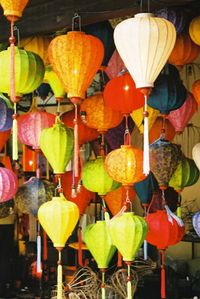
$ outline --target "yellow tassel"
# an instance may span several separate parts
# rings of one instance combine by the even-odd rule
[[[13,149],[12,156],[13,160],[18,160],[18,129],[17,120],[15,117],[13,120],[13,124],[12,133],[13,131],[12,144]]]
[[[62,299],[62,292],[63,294],[62,287],[62,266],[63,265],[59,264],[57,270],[57,299]]]
[[[127,299],[132,299],[132,292],[131,281],[128,281],[127,284]]]
[[[106,292],[105,287],[102,287],[102,299],[106,299]]]
[[[102,299],[106,299],[106,295],[105,282],[105,272],[106,271],[102,270],[102,283],[101,287]]]

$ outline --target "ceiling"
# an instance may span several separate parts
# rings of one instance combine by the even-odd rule
[[[128,15],[132,15],[140,11],[140,3],[142,1],[143,11],[147,11],[147,0],[81,0],[30,0],[23,14],[23,18],[17,23],[17,27],[19,28],[21,37],[25,37],[36,34],[51,34],[64,28],[70,30],[74,13],[78,13],[81,17],[83,25],[99,22],[109,19]],[[150,0],[151,11],[166,7],[177,7],[182,10],[185,10],[187,14],[192,16],[196,14],[200,14],[200,0]],[[9,34],[9,24],[4,16],[2,11],[0,11],[0,41],[7,41]]]

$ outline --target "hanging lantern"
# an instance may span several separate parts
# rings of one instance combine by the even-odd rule
[[[0,94],[0,132],[6,131],[11,129],[12,127],[12,121],[13,107],[9,100],[2,94]]]
[[[83,186],[87,189],[93,192],[97,192],[100,196],[102,196],[106,195],[106,193],[116,189],[120,186],[120,184],[112,179],[107,173],[104,165],[105,157],[101,156],[98,156],[96,160],[92,160],[86,163],[83,167],[82,174],[82,178]]]
[[[29,147],[25,145],[22,145],[22,163],[23,171],[26,172],[36,172],[36,171],[38,167],[38,152]]]
[[[145,177],[142,171],[143,154],[142,150],[137,149],[130,145],[122,145],[120,149],[118,149],[114,150],[107,155],[105,161],[105,167],[108,174],[112,179],[122,183],[123,186],[131,186],[136,182],[143,180]]]
[[[144,132],[144,128],[143,111],[144,111],[143,107],[133,111],[130,115],[133,120],[138,128],[141,134],[145,133]],[[148,126],[149,130],[151,129],[153,125],[159,114],[159,111],[150,107],[151,106],[147,106],[148,116]]]
[[[112,79],[116,77],[121,71],[125,69],[125,67],[124,63],[121,58],[117,50],[115,50],[110,60],[109,59],[108,65],[105,70],[105,72],[110,79]]]
[[[167,118],[163,117],[157,117],[156,121],[154,123],[151,128],[149,132],[149,140],[150,144],[154,142],[155,140],[159,139],[162,134],[164,135],[166,140],[171,141],[172,141],[175,135],[176,134],[175,129],[171,123]]]
[[[199,170],[200,170],[200,158],[199,160],[200,154],[200,143],[198,143],[193,147],[192,152],[192,156],[195,163]]]
[[[77,205],[79,209],[80,215],[83,215],[86,209],[91,201],[95,197],[93,192],[91,192],[81,185],[79,192],[77,192],[76,197],[72,196],[73,195],[72,192],[73,185],[72,178],[72,172],[68,171],[70,172],[65,172],[61,179],[63,191],[64,194],[68,200],[73,202]],[[74,181],[74,185],[78,185],[80,178],[75,178]]]
[[[52,167],[55,174],[61,174],[65,172],[65,169],[67,165],[72,157],[73,149],[73,133],[72,129],[65,127],[58,117],[56,119],[56,123],[50,128],[43,129],[40,135],[40,147],[45,156]]]
[[[61,255],[61,251],[64,247],[67,240],[71,234],[77,223],[79,218],[79,212],[78,208],[74,203],[67,201],[65,197],[62,195],[59,197],[53,197],[52,201],[47,202],[40,206],[38,213],[38,218],[40,223],[47,234],[52,241],[54,246],[58,250],[59,254],[58,266],[57,277],[57,299],[63,299],[62,280],[62,274]]]
[[[48,55],[48,47],[50,43],[50,38],[49,38],[46,36],[31,36],[33,37],[24,38],[20,40],[20,46],[26,50],[26,51],[30,51],[40,56],[44,63],[44,65],[48,65],[49,64]]]
[[[199,35],[200,25],[200,16],[196,16],[195,19],[194,17],[190,23],[189,28],[189,33],[191,38],[194,43],[200,46],[200,39]]]
[[[200,105],[200,80],[197,80],[193,83],[192,88],[192,93],[198,105]]]
[[[78,112],[78,124],[79,122],[78,131],[78,140],[80,145],[84,145],[83,144],[91,141],[98,138],[99,134],[96,130],[89,127],[84,124],[81,120],[80,114]],[[73,124],[74,116],[74,110],[73,110],[65,112],[61,115],[61,119],[67,127],[73,128],[74,122]]]
[[[166,210],[159,210],[154,213],[147,214],[146,220],[148,225],[148,232],[146,238],[147,242],[155,246],[160,250],[161,258],[161,299],[166,298],[165,281],[164,255],[164,250],[169,246],[177,244],[183,238],[185,230],[183,222],[169,210],[168,206]]]
[[[195,44],[191,39],[188,33],[183,33],[185,34],[181,34],[178,36],[177,37],[175,45],[171,54],[169,57],[169,63],[178,66],[182,66],[189,63],[193,62],[198,56],[200,52],[200,47]]]
[[[200,211],[197,211],[194,215],[193,213],[192,220],[193,227],[197,235],[200,237]]]
[[[38,210],[41,205],[46,202],[51,200],[55,189],[54,184],[49,182],[50,181],[40,179],[35,177],[31,177],[28,181],[24,182],[22,186],[20,186],[17,193],[16,192],[15,200],[15,204],[18,210],[19,210],[23,213],[30,213],[34,216],[37,217]]]
[[[120,112],[124,115],[129,114],[134,110],[141,108],[144,104],[144,96],[141,92],[141,91],[136,89],[135,84],[135,83],[129,73],[125,73],[109,81],[106,85],[103,93],[105,105],[108,106],[114,110]]]
[[[183,11],[176,9],[176,10],[172,8],[164,8],[157,11],[156,12],[156,16],[163,18],[171,22],[174,26],[176,30],[177,34],[181,34],[184,29],[184,28],[186,24],[186,16]]]
[[[186,89],[182,83],[180,79],[178,70],[173,66],[172,65],[168,65],[164,71],[165,72],[161,73],[155,83],[155,86],[150,95],[148,99],[148,105],[155,109],[159,110],[161,114],[168,115],[170,111],[175,110],[182,106],[186,99],[187,93]]]
[[[3,131],[1,132],[0,130],[0,153],[8,140],[11,134],[11,130],[6,130],[8,131]]]
[[[51,66],[49,65],[50,66],[46,66],[45,70],[44,81],[45,82],[49,84],[53,92],[56,99],[62,99],[64,98],[66,93],[63,85],[58,76],[53,70]]]
[[[34,149],[39,149],[40,147],[39,141],[42,130],[47,128],[52,127],[55,122],[55,115],[49,113],[44,110],[42,111],[38,110],[34,99],[33,103],[31,108],[29,112],[22,116],[23,117],[19,116],[18,121],[18,136],[21,143],[30,146]]]
[[[43,83],[37,88],[37,92],[39,96],[42,100],[45,100],[48,96],[51,89],[50,85],[47,83]]]
[[[0,201],[1,203],[6,201],[12,199],[13,197],[16,193],[18,188],[18,184],[17,177],[14,172],[8,169],[1,167],[0,168]]]
[[[171,178],[173,174],[177,167],[182,155],[181,151],[179,146],[170,142],[166,140],[159,139],[152,144],[150,146],[150,154],[151,170],[153,173],[161,189],[166,189]]]
[[[0,219],[6,218],[7,217],[11,215],[14,215],[14,201],[12,200],[8,200],[8,201],[1,203],[0,204]]]
[[[143,242],[146,236],[147,230],[147,224],[145,220],[141,216],[136,216],[131,212],[126,212],[119,216],[112,219],[109,223],[108,229],[113,243],[117,248],[122,256],[128,267],[127,288],[127,298],[130,299],[132,298],[131,282],[131,278],[130,269],[131,263],[135,258],[136,254]]]
[[[107,193],[104,199],[109,209],[113,216],[117,214],[122,208],[125,202],[126,198],[126,189],[123,187],[125,186],[122,186],[118,188],[117,189]],[[129,198],[132,203],[135,197],[135,192],[133,188],[130,188],[129,194]]]
[[[177,132],[182,132],[185,128],[188,123],[194,114],[198,110],[198,106],[193,96],[189,91],[186,98],[186,99],[182,106],[178,109],[171,111],[168,117],[169,120],[172,124],[176,131]]]
[[[4,11],[4,15],[6,16],[8,20],[13,19],[15,20],[21,17],[22,15],[22,13],[28,2],[28,0],[13,0],[9,1],[5,0],[1,0],[1,3],[0,3]]]

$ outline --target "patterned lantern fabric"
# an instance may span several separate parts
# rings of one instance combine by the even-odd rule
[[[121,58],[117,50],[115,50],[110,60],[109,61],[108,65],[105,70],[106,73],[109,78],[112,79],[116,77],[121,71],[125,69],[125,67],[124,63]]]
[[[177,167],[182,155],[181,151],[180,146],[177,145],[169,142],[170,141],[160,139],[150,145],[150,160],[151,170],[159,184],[160,188],[166,188],[173,174]]]
[[[1,2],[0,3],[4,11],[4,15],[8,17],[10,17],[9,16],[18,18],[22,16],[23,11],[26,6],[28,2],[28,0],[1,0]]]
[[[17,194],[16,192],[15,201],[16,207],[23,213],[28,213],[26,212],[33,214],[33,216],[37,217],[37,213],[40,206],[44,203],[52,199],[55,188],[54,184],[49,182],[49,181],[36,178],[37,177],[32,177],[26,182],[21,186],[19,188]]]
[[[178,10],[175,10],[171,8],[163,8],[163,9],[156,11],[156,16],[163,18],[171,22],[175,27],[177,34],[179,34],[183,31],[186,24],[186,16],[183,11],[176,9]]]
[[[6,131],[11,129],[12,128],[12,124],[13,120],[12,119],[13,109],[9,101],[5,96],[1,95],[0,96],[0,132]]]
[[[200,238],[200,211],[199,211],[195,213],[192,218],[192,223],[195,231]]]
[[[0,167],[0,203],[4,202],[13,198],[13,197],[16,193],[18,188],[18,182],[17,177],[14,172],[6,168]]]
[[[200,25],[200,16],[196,16],[198,17],[193,18],[191,22],[190,23],[189,28],[189,32],[190,36],[194,43],[200,46],[200,39],[199,35]]]

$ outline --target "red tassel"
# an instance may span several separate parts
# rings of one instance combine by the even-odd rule
[[[161,257],[161,297],[162,299],[166,299],[166,285],[165,280],[166,282],[165,278],[166,280],[164,261],[164,251],[162,250],[160,251]]]
[[[75,177],[78,177],[79,175],[79,148],[78,131],[78,125],[77,110],[77,106],[75,103],[74,107],[75,105],[75,110],[74,127],[74,167],[73,165],[74,169],[74,173]]]
[[[83,262],[82,247],[82,228],[80,225],[78,228],[78,262],[79,266],[83,266]]]
[[[47,236],[45,231],[43,229],[43,260],[46,261],[48,257],[47,244]]]
[[[122,256],[118,250],[118,260],[117,264],[118,268],[121,268],[122,266]]]

